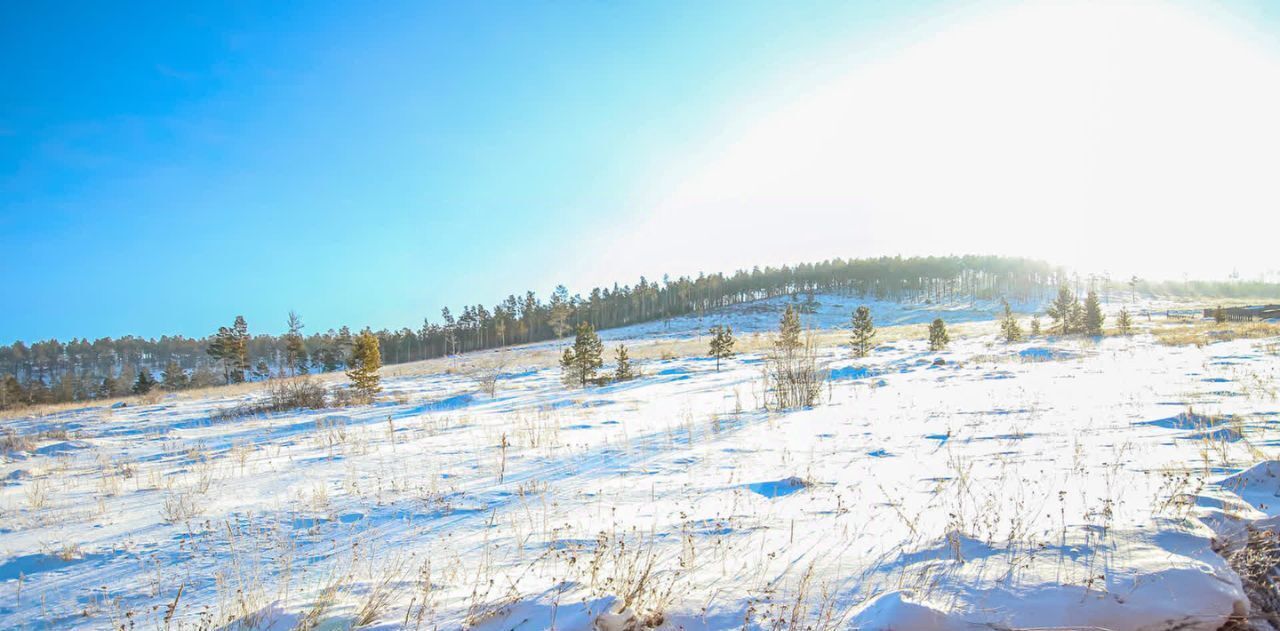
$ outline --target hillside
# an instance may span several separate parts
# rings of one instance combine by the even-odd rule
[[[375,405],[230,417],[226,411],[264,396],[252,390],[166,396],[151,404],[88,408],[10,421],[0,494],[0,579],[13,596],[0,610],[2,628],[99,628],[110,626],[271,629],[368,623],[380,628],[629,628],[641,622],[663,629],[771,628],[962,629],[974,625],[1215,629],[1249,605],[1239,577],[1214,549],[1214,539],[1276,513],[1268,469],[1250,469],[1275,444],[1277,339],[1242,339],[1203,346],[1165,346],[1147,333],[1101,340],[1039,338],[1008,346],[979,331],[936,353],[908,335],[855,362],[837,345],[819,350],[830,378],[816,407],[782,413],[759,410],[759,353],[742,353],[717,372],[704,356],[643,360],[641,379],[603,387],[565,389],[556,368],[522,364],[530,349],[512,351],[494,397],[481,393],[463,369],[388,377]],[[644,344],[700,330],[706,321],[688,320],[661,331],[618,330],[610,336]],[[742,330],[765,329],[770,316],[756,308],[716,315]],[[927,305],[878,312],[885,322],[919,322],[935,312]],[[837,324],[849,305],[821,295],[817,324]],[[946,307],[958,318],[981,317],[987,305]]]

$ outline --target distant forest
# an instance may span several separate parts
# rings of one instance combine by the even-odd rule
[[[571,294],[561,285],[545,301],[531,291],[510,295],[490,309],[482,305],[466,306],[455,312],[445,307],[437,320],[425,318],[419,327],[376,331],[384,363],[392,364],[564,337],[579,321],[589,321],[597,330],[685,315],[777,296],[819,292],[866,296],[884,300],[946,301],[960,297],[1030,297],[1067,280],[1062,270],[1038,260],[992,256],[950,256],[946,257],[889,257],[830,261],[670,279],[655,282],[642,278],[634,285],[592,289],[587,295]],[[0,409],[25,405],[117,397],[156,387],[170,390],[342,369],[355,338],[350,328],[304,334],[302,320],[289,313],[289,331],[280,335],[252,334],[243,317],[203,339],[178,336],[51,340],[28,344],[21,341],[0,348]]]

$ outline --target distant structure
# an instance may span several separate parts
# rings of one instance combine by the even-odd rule
[[[1223,308],[1227,321],[1248,321],[1271,320],[1280,320],[1280,304],[1261,305]],[[1204,317],[1210,319],[1214,318],[1217,308],[1204,308]]]

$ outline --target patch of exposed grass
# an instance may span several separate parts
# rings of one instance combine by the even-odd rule
[[[1266,322],[1234,322],[1221,324],[1209,322],[1196,322],[1187,324],[1172,324],[1152,329],[1152,333],[1158,342],[1165,345],[1176,346],[1194,345],[1200,347],[1217,342],[1223,342],[1238,339],[1253,339],[1275,337],[1280,337],[1280,323]]]

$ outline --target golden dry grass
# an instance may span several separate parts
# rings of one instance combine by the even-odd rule
[[[1193,321],[1184,323],[1171,322],[1152,328],[1151,332],[1159,343],[1171,346],[1193,345],[1200,347],[1216,342],[1221,342],[1239,339],[1254,339],[1280,336],[1280,324],[1269,322],[1231,322],[1220,324],[1212,322],[1199,322]]]

